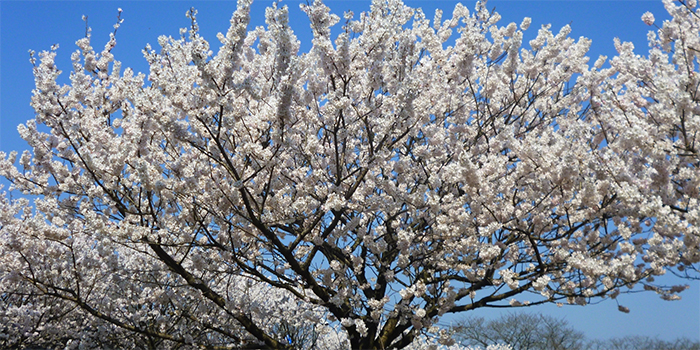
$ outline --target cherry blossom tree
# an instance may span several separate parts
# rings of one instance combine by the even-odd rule
[[[31,101],[36,117],[18,129],[32,150],[0,156],[0,174],[27,197],[0,199],[0,317],[5,343],[76,347],[163,348],[325,348],[400,349],[427,337],[449,345],[449,335],[435,328],[440,316],[486,307],[515,307],[548,303],[585,303],[631,290],[637,283],[672,300],[685,286],[657,286],[652,279],[668,270],[691,273],[700,259],[699,153],[700,105],[698,66],[700,22],[695,2],[665,3],[673,19],[651,34],[649,57],[636,56],[630,43],[617,43],[619,55],[608,62],[603,56],[588,67],[589,39],[570,39],[568,25],[554,33],[545,25],[525,47],[522,41],[531,19],[499,27],[499,15],[478,2],[473,12],[458,4],[447,20],[439,10],[432,19],[397,0],[376,1],[359,18],[347,12],[342,20],[319,1],[301,7],[310,17],[314,46],[303,54],[289,25],[287,8],[273,6],[266,11],[266,26],[248,30],[250,0],[240,0],[217,53],[199,33],[194,10],[188,13],[192,25],[177,38],[161,36],[158,50],[148,47],[143,52],[151,68],[147,75],[123,69],[111,52],[116,43],[114,33],[100,52],[93,50],[90,34],[78,41],[68,85],[59,85],[54,49],[32,56],[36,86]],[[331,38],[331,27],[343,21],[340,35]],[[653,15],[644,14],[643,22],[653,24]]]

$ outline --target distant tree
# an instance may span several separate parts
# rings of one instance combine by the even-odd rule
[[[640,336],[626,336],[624,337],[618,337],[602,340],[592,340],[587,343],[584,349],[587,350],[700,350],[700,341],[688,339],[684,337],[669,341],[660,339],[658,337]]]
[[[478,346],[485,347],[496,344],[508,344],[515,350],[575,350],[582,349],[585,342],[584,334],[570,326],[567,321],[542,314],[516,313],[509,313],[490,321],[482,317],[472,317],[464,319],[451,328],[454,339],[462,346]]]

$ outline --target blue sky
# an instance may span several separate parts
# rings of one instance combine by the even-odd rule
[[[124,68],[131,67],[136,71],[148,72],[141,51],[148,42],[157,48],[157,37],[163,34],[178,37],[179,28],[188,26],[189,21],[184,15],[191,6],[198,10],[198,20],[202,34],[215,48],[218,43],[215,36],[217,32],[227,32],[230,17],[235,8],[236,1],[0,1],[0,151],[23,150],[28,146],[17,135],[16,126],[34,117],[29,102],[34,82],[28,53],[30,49],[37,51],[47,50],[54,44],[60,44],[57,62],[66,79],[71,68],[70,55],[76,48],[74,42],[85,35],[85,25],[81,18],[85,14],[93,31],[93,46],[99,50],[106,42],[116,20],[117,8],[122,8],[124,22],[117,34],[117,45],[113,52]],[[523,17],[532,17],[532,25],[526,33],[525,43],[535,35],[540,25],[550,23],[554,31],[569,23],[572,27],[571,37],[585,36],[593,40],[589,56],[593,61],[600,55],[614,56],[613,37],[633,42],[638,53],[643,54],[647,52],[646,35],[650,28],[641,21],[640,16],[648,10],[655,14],[658,23],[669,17],[659,0],[639,1],[550,1],[490,0],[487,5],[502,14],[501,26],[511,22],[521,23]],[[629,314],[618,312],[616,302],[608,300],[595,305],[581,306],[539,306],[525,311],[545,313],[557,317],[564,317],[575,327],[591,338],[603,338],[636,334],[655,336],[667,339],[683,336],[700,341],[700,282],[680,281],[670,278],[660,279],[669,284],[689,283],[691,288],[682,294],[682,301],[667,302],[650,293],[639,293],[618,296],[619,303],[632,309]],[[311,33],[306,16],[299,9],[299,1],[283,0],[281,4],[289,5],[291,24],[302,43],[302,51],[309,50]],[[435,8],[442,8],[448,18],[457,1],[439,1],[405,1],[410,6],[423,8],[428,18],[432,18]],[[338,15],[349,9],[358,14],[369,9],[369,1],[326,1],[327,5]],[[252,26],[264,25],[264,9],[272,1],[256,1],[252,11]],[[489,318],[506,311],[480,309],[471,314]],[[462,1],[468,8],[473,9],[475,0]],[[449,324],[450,318],[440,323]]]

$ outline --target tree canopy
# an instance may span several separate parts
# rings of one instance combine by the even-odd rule
[[[637,56],[631,43],[616,42],[618,56],[588,61],[589,40],[569,38],[569,25],[554,33],[545,25],[526,46],[521,42],[531,20],[499,26],[499,16],[480,1],[473,12],[459,4],[445,20],[439,10],[432,19],[397,0],[373,1],[370,11],[341,19],[320,1],[301,6],[308,15],[313,33],[312,49],[304,53],[288,23],[288,8],[273,6],[266,11],[266,27],[248,29],[250,0],[240,0],[217,52],[199,35],[195,10],[188,13],[192,25],[177,38],[161,36],[158,50],[148,46],[143,53],[151,69],[146,75],[122,68],[111,52],[117,43],[114,33],[101,51],[94,50],[90,35],[77,41],[68,85],[59,85],[54,49],[32,56],[36,84],[31,102],[36,117],[18,128],[30,151],[0,155],[0,174],[27,197],[0,196],[0,321],[4,335],[0,345],[45,344],[49,346],[143,348],[229,348],[350,347],[354,349],[402,349],[426,334],[447,345],[452,339],[435,327],[441,316],[486,307],[516,307],[549,303],[585,304],[601,298],[613,298],[640,283],[672,301],[685,286],[657,286],[652,278],[669,270],[694,276],[700,256],[700,159],[698,135],[700,128],[700,16],[695,2],[664,2],[672,18],[649,35],[649,56]],[[342,22],[342,32],[332,38],[330,27]],[[653,25],[652,14],[641,19]]]
[[[510,313],[495,319],[487,320],[482,317],[468,317],[458,322],[451,327],[455,340],[464,346],[477,346],[486,347],[490,345],[505,344],[511,346],[513,350],[581,350],[586,349],[586,338],[583,332],[577,330],[565,320],[541,314]]]

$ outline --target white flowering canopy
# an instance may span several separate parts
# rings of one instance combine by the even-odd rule
[[[432,332],[440,316],[489,306],[510,307],[548,303],[585,304],[597,298],[614,298],[639,283],[671,300],[685,287],[661,288],[652,278],[670,271],[693,274],[700,258],[700,14],[694,1],[664,4],[673,18],[651,33],[649,57],[635,55],[631,43],[616,43],[619,54],[608,62],[604,56],[588,67],[589,39],[570,39],[568,25],[555,34],[545,25],[526,46],[521,42],[531,20],[499,26],[499,16],[479,2],[473,12],[459,4],[445,20],[439,10],[433,20],[397,0],[374,1],[369,12],[345,16],[340,34],[332,39],[330,27],[342,21],[320,1],[304,6],[313,30],[313,48],[303,54],[289,25],[287,7],[267,9],[267,26],[248,30],[250,0],[240,0],[217,54],[197,31],[195,12],[188,13],[193,25],[178,38],[161,37],[159,51],[148,47],[143,53],[151,68],[146,76],[121,67],[110,52],[117,42],[113,35],[100,53],[93,50],[90,36],[78,40],[69,85],[57,84],[56,50],[40,53],[34,68],[36,87],[31,98],[36,117],[18,129],[32,150],[0,156],[0,174],[31,199],[0,197],[0,334],[0,345],[44,344],[48,346],[140,348],[281,348],[294,347],[399,349]],[[436,334],[440,343],[450,343],[447,334]],[[653,14],[644,14],[642,21],[653,25]]]

